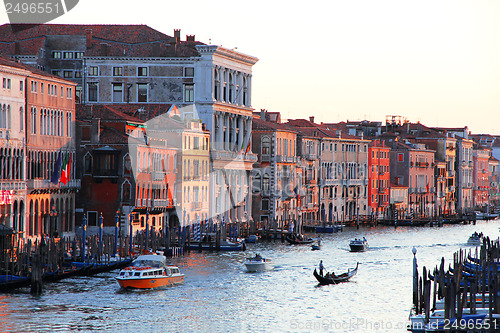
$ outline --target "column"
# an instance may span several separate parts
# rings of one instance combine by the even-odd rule
[[[214,145],[217,150],[223,150],[224,148],[223,142],[224,140],[224,136],[223,138],[224,132],[224,128],[223,117],[221,112],[217,112],[217,115],[216,113],[218,127],[216,131],[216,135],[215,136],[216,140],[215,145]]]
[[[244,127],[244,123],[243,116],[239,116],[237,117],[238,121],[238,132],[237,149],[242,151],[244,152],[246,148],[246,147],[243,143],[244,136],[243,135]]]
[[[225,133],[224,140],[224,144],[223,149],[227,151],[230,149],[229,146],[229,130],[230,132],[229,123],[229,116],[226,114],[224,114]]]

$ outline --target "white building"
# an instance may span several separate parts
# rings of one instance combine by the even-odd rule
[[[25,231],[24,220],[25,222],[26,192],[25,157],[26,156],[25,143],[25,109],[26,105],[25,94],[25,84],[26,78],[29,73],[24,67],[2,57],[0,57],[0,223],[12,228],[16,231],[21,232]]]

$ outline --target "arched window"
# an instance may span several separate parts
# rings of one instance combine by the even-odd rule
[[[87,152],[84,157],[84,174],[91,174],[92,172],[92,154],[91,156],[90,152]]]
[[[132,172],[132,168],[130,155],[127,153],[123,158],[123,175],[126,176],[130,176]]]
[[[269,194],[269,176],[266,172],[263,177],[262,186],[262,192],[265,194]]]
[[[220,76],[219,71],[216,67],[214,70],[214,99],[217,101],[221,100],[220,99]]]
[[[234,77],[232,73],[229,73],[229,88],[228,95],[229,93],[228,100],[229,103],[233,103],[233,98],[234,92],[233,94],[234,86]]]
[[[252,191],[255,192],[260,192],[261,190],[261,176],[258,172],[254,177],[253,180],[253,186]]]
[[[127,180],[125,180],[122,184],[121,199],[123,203],[129,202],[131,198],[131,185],[129,181]]]
[[[20,131],[24,131],[24,124],[25,120],[24,117],[24,108],[22,107],[21,106],[19,111],[20,113]]]
[[[262,155],[270,155],[270,151],[271,143],[270,138],[266,136],[265,135],[262,139],[261,148],[262,146]]]

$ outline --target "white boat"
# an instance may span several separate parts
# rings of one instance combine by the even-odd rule
[[[356,239],[358,238],[355,239],[350,241],[350,244],[349,244],[351,252],[363,252],[367,250],[368,248],[368,243],[366,239],[365,238],[361,239]]]
[[[488,213],[477,211],[475,211],[475,216],[477,220],[489,220],[497,218],[500,215],[496,214]]]
[[[262,257],[258,254],[257,253],[254,257],[250,257],[246,259],[245,264],[246,267],[249,272],[253,272],[270,270],[274,268],[274,266],[271,260]]]
[[[469,238],[467,242],[468,245],[481,245],[482,241],[482,234],[477,234],[479,233],[475,232]]]
[[[141,255],[131,263],[131,265],[121,270],[115,278],[122,288],[147,289],[170,286],[183,283],[184,279],[184,274],[180,273],[179,267],[173,266],[166,266],[166,257],[162,255]]]

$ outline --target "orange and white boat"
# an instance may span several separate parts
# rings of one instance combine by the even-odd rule
[[[167,266],[165,256],[161,255],[141,255],[131,263],[131,265],[121,270],[115,278],[122,288],[149,289],[153,288],[170,286],[183,283],[184,279],[184,274],[180,273],[179,267],[173,266]]]

